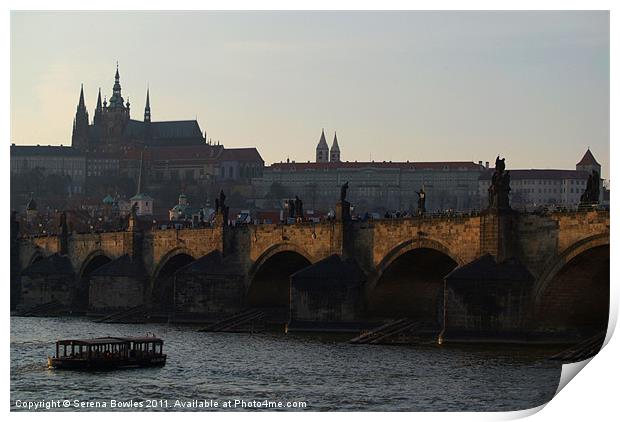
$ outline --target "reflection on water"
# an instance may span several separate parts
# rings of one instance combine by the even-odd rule
[[[350,337],[325,335],[201,333],[188,326],[100,324],[77,318],[29,318],[11,317],[11,408],[16,410],[15,400],[27,401],[75,399],[86,401],[135,400],[247,400],[306,401],[308,410],[425,411],[471,411],[518,410],[541,405],[552,398],[559,382],[561,364],[543,360],[557,349],[537,347],[484,345],[402,346],[349,345],[344,342]],[[165,339],[164,352],[168,354],[167,366],[163,367],[92,373],[46,370],[46,357],[54,353],[54,341],[63,338],[83,338],[122,335],[142,335],[150,331]]]

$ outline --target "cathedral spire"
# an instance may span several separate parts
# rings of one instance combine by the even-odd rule
[[[113,86],[113,94],[109,101],[109,107],[115,109],[113,108],[118,108],[122,109],[125,108],[124,100],[123,100],[121,92],[120,77],[118,66],[118,61],[115,76],[115,82]]]
[[[316,148],[316,162],[328,162],[329,160],[329,148],[325,138],[324,129],[322,129],[322,131],[320,139],[318,144]]]
[[[143,152],[141,152],[140,157],[140,163],[138,179],[137,190],[136,196],[140,194],[142,189],[142,182],[143,162]]]
[[[80,97],[79,99],[78,110],[83,109],[85,109],[85,104],[83,88],[83,84],[81,84]]]
[[[85,104],[83,87],[83,83],[81,86],[79,100],[73,124],[72,139],[72,146],[78,149],[84,150],[87,148],[89,119],[87,110]]]
[[[330,161],[333,162],[339,162],[340,160],[340,149],[338,143],[336,132],[335,131],[333,142],[330,151]]]
[[[149,95],[149,89],[147,86],[147,92],[145,109],[144,114],[144,122],[150,122],[151,120],[150,100]]]
[[[101,92],[101,88],[99,88],[98,93],[97,102],[94,115],[94,119],[93,123],[96,125],[100,124],[103,109],[102,107]]]

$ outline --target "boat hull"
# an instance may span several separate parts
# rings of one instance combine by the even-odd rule
[[[166,355],[157,356],[141,357],[122,359],[90,359],[68,358],[48,358],[48,368],[53,369],[76,370],[106,370],[149,367],[161,367],[165,365],[166,361]]]

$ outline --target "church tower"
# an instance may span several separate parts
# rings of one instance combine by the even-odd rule
[[[147,92],[145,109],[144,114],[144,122],[146,123],[150,123],[151,121],[150,98],[149,100],[149,90],[147,87]]]
[[[338,143],[337,138],[336,132],[335,131],[333,142],[330,151],[330,162],[340,162],[340,151]]]
[[[115,78],[115,82],[113,86],[113,94],[106,103],[104,100],[103,111],[103,115],[105,115],[102,133],[104,134],[104,143],[107,150],[116,150],[120,144],[123,132],[130,119],[130,107],[129,99],[125,104],[121,90],[119,69],[117,63]]]
[[[323,130],[318,144],[316,148],[316,163],[324,163],[329,161],[329,148],[325,137],[324,130]]]
[[[72,147],[84,152],[88,147],[88,135],[89,117],[86,109],[83,90],[83,84],[81,87],[79,100],[73,124],[72,139]]]
[[[580,162],[576,164],[576,170],[581,171],[585,171],[590,175],[594,169],[601,177],[601,166],[596,160],[589,148],[588,148],[584,155],[580,161]]]
[[[97,102],[94,115],[93,124],[96,126],[100,126],[102,122],[102,116],[103,110],[101,96],[101,90],[99,87]]]

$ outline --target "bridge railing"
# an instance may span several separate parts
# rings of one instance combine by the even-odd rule
[[[416,214],[395,212],[387,213],[378,218],[372,217],[355,216],[351,221],[361,223],[371,223],[376,220],[386,222],[391,221],[441,219],[454,219],[476,217],[480,216],[483,210],[477,210],[457,211],[450,210],[430,212],[422,214]],[[569,206],[541,206],[534,209],[523,209],[513,208],[513,210],[522,214],[539,215],[547,215],[561,213],[570,214],[568,213],[599,212],[609,212],[609,205],[597,204],[582,204]],[[317,221],[306,220],[299,222],[292,222],[280,221],[269,223],[252,222],[248,223],[228,223],[227,228],[235,230],[255,226],[311,226],[333,222],[334,218],[328,218]],[[193,226],[176,227],[172,224],[168,225],[156,225],[144,228],[151,231],[200,230],[216,227],[214,224],[205,222],[204,224]],[[46,231],[42,233],[20,233],[19,239],[30,239],[59,236],[61,232],[51,231]],[[87,231],[73,231],[72,234],[96,234],[126,232],[125,228],[120,227],[109,229],[94,229]]]

